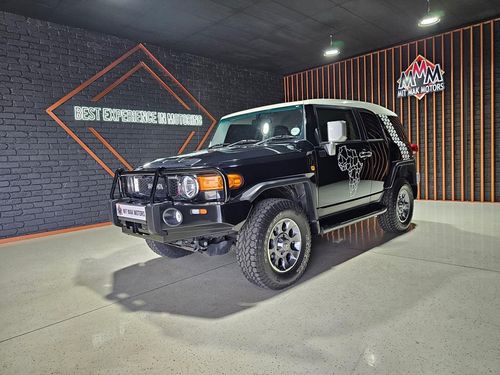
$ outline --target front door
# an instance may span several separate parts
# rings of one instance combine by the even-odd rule
[[[365,204],[370,203],[371,181],[366,178],[367,159],[372,155],[370,147],[362,135],[351,109],[346,109],[318,106],[316,109],[321,142],[327,142],[327,123],[331,121],[346,121],[347,140],[336,145],[335,155],[329,156],[321,145],[317,147],[319,199],[319,215],[324,216]]]

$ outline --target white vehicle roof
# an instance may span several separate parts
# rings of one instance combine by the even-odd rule
[[[226,115],[221,119],[242,115],[268,110],[297,105],[317,105],[334,106],[349,107],[366,109],[378,115],[397,116],[395,113],[382,106],[368,102],[339,99],[310,99],[308,100],[297,101],[291,102],[287,102],[264,106],[245,110]]]

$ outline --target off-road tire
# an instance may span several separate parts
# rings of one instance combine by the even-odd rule
[[[185,250],[175,246],[154,241],[150,240],[146,240],[147,245],[149,246],[152,251],[161,256],[172,258],[179,258],[193,253],[191,251]]]
[[[383,214],[378,216],[378,222],[384,231],[392,233],[404,233],[409,227],[412,219],[414,207],[414,200],[412,187],[409,184],[405,179],[399,179],[394,183],[393,187],[385,192],[381,203],[387,207],[387,211]],[[402,221],[398,218],[397,206],[398,198],[401,189],[405,189],[409,197],[410,208],[408,216],[406,220]]]
[[[311,234],[309,222],[302,208],[292,200],[272,198],[260,201],[253,208],[247,220],[240,231],[236,245],[236,253],[237,261],[245,277],[251,282],[263,288],[276,289],[283,289],[295,283],[302,275],[307,267],[311,250]],[[290,270],[285,273],[277,273],[272,268],[267,254],[268,248],[268,238],[275,225],[282,219],[292,219],[297,225],[300,231],[301,239],[301,250],[296,262]]]

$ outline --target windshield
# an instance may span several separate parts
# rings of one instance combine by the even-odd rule
[[[225,145],[236,143],[241,144],[262,141],[273,137],[280,138],[295,138],[300,139],[304,138],[304,127],[303,106],[297,105],[250,113],[238,116],[231,117],[220,120],[216,131],[210,143],[210,146]]]

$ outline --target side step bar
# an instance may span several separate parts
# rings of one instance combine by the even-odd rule
[[[321,226],[320,234],[322,235],[335,230],[354,224],[370,218],[375,217],[384,213],[388,210],[384,207],[357,217],[353,219],[349,219],[341,222],[330,225]]]

